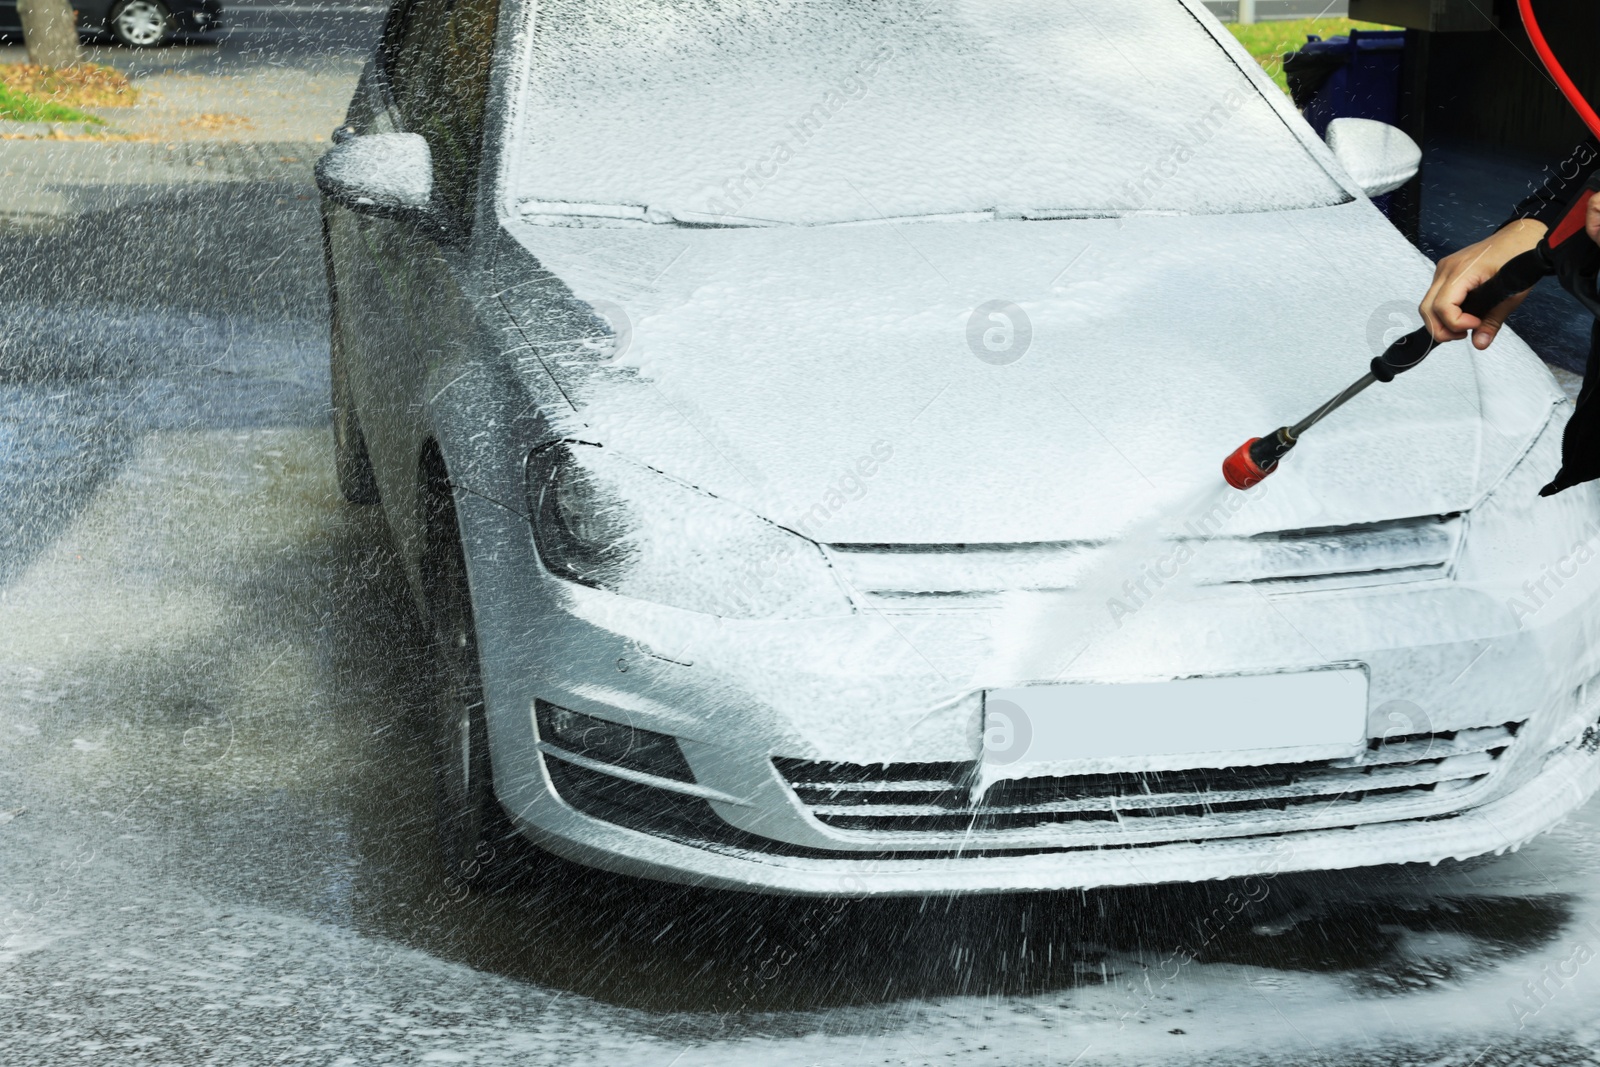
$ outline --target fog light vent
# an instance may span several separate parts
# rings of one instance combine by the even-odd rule
[[[695,779],[675,739],[668,735],[633,727],[577,712],[539,700],[536,704],[536,718],[540,739],[565,751],[594,761],[676,781],[693,783]]]

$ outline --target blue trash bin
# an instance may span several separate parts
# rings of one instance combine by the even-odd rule
[[[1319,135],[1325,137],[1328,125],[1334,118],[1359,117],[1399,126],[1401,99],[1401,72],[1406,36],[1405,31],[1370,31],[1352,30],[1348,37],[1340,36],[1323,40],[1312,36],[1299,51],[1285,55],[1284,70],[1294,103]],[[1389,214],[1391,196],[1376,197],[1375,204]]]
[[[1285,57],[1284,68],[1294,101],[1319,135],[1325,135],[1328,122],[1337,117],[1361,117],[1397,125],[1400,117],[1401,66],[1405,45],[1405,31],[1353,31],[1347,36],[1322,40],[1312,36],[1300,50]]]

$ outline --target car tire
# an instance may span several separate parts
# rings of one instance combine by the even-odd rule
[[[352,505],[369,506],[380,503],[380,496],[373,467],[350,390],[344,355],[337,298],[330,298],[330,358],[331,412],[334,440],[335,464],[338,487],[345,500]]]
[[[440,478],[427,488],[427,542],[423,564],[424,591],[432,646],[431,691],[428,709],[433,757],[437,835],[443,867],[450,883],[475,892],[504,890],[524,867],[528,849],[495,794],[470,588],[450,487]]]
[[[106,24],[112,35],[122,44],[131,48],[150,48],[160,46],[169,40],[175,28],[174,19],[168,6],[160,0],[121,0],[110,12]]]

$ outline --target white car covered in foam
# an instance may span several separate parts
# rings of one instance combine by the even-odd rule
[[[1517,846],[1587,799],[1598,781],[1600,502],[1589,485],[1543,500],[1569,405],[1538,358],[1509,333],[1485,353],[1450,344],[1405,378],[1368,392],[1312,431],[1269,482],[1245,495],[1224,487],[1218,465],[1250,432],[1294,420],[1361,373],[1396,300],[1415,301],[1432,271],[1364,195],[1405,177],[1378,136],[1336,156],[1197,1],[889,0],[400,0],[334,149],[320,164],[334,309],[334,401],[341,486],[354,502],[382,503],[437,644],[436,732],[442,841],[459,877],[488,878],[515,832],[578,862],[655,878],[784,893],[890,894],[1055,889],[1473,856]]]

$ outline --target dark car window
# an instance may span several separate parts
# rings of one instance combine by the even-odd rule
[[[386,59],[390,88],[404,128],[427,138],[434,159],[435,187],[440,201],[460,219],[468,219],[475,194],[499,0],[417,0],[399,17]]]
[[[377,64],[391,84],[398,56],[404,46],[405,34],[410,25],[408,17],[412,9],[417,6],[416,0],[398,0],[390,8],[385,18],[376,54]]]

